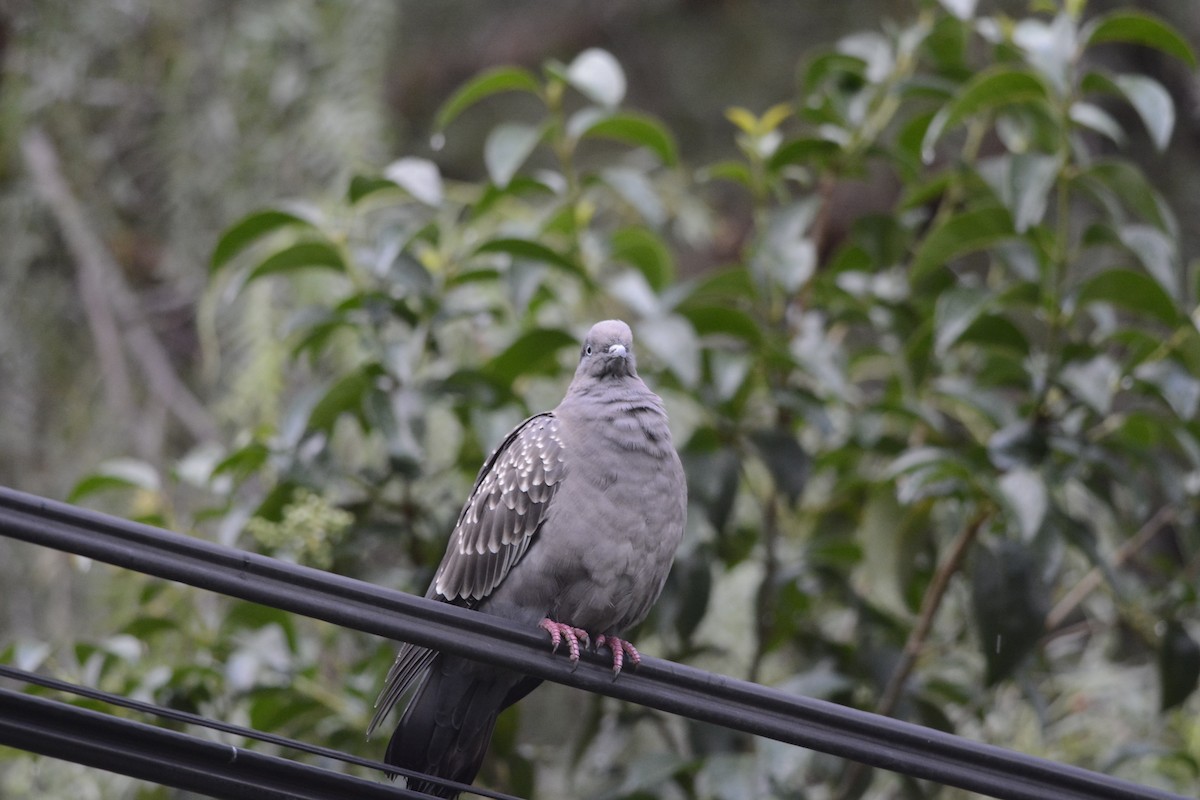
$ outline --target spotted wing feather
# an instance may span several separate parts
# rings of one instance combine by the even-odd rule
[[[461,512],[427,597],[472,607],[494,590],[523,555],[543,522],[550,502],[559,487],[566,471],[563,446],[559,433],[559,422],[551,412],[533,416],[515,429],[485,463],[477,477],[470,497]],[[405,693],[423,677],[436,654],[429,649],[405,643],[390,670],[368,730],[369,735]]]
[[[432,594],[441,599],[473,605],[487,596],[504,578],[525,552],[544,520],[547,509],[565,474],[564,450],[559,432],[559,423],[553,414],[545,413],[530,418],[510,434],[480,471],[470,498],[463,508],[434,581]]]

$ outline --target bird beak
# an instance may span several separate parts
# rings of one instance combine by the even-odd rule
[[[626,348],[620,344],[612,344],[608,350],[609,355],[624,358],[627,354]]]

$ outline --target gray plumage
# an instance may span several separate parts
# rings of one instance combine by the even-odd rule
[[[620,670],[622,650],[637,660],[636,650],[616,637],[643,620],[661,591],[683,531],[687,487],[661,400],[638,378],[630,328],[619,320],[596,323],[588,334],[574,379],[556,409],[529,418],[512,431],[484,464],[458,520],[427,597],[477,609],[572,638],[570,629],[580,629],[612,645],[615,669]],[[409,688],[418,687],[387,749],[387,762],[469,784],[475,777],[498,713],[530,692],[539,680],[406,644],[390,671],[369,730],[374,730]],[[454,796],[452,792],[418,781],[409,787],[439,796]]]

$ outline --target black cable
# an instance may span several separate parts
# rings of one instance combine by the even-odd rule
[[[226,800],[346,800],[430,800],[426,794],[280,758],[31,695],[0,688],[0,743],[44,755]]]
[[[108,704],[175,721],[198,726],[375,770],[384,773],[391,773],[434,783],[457,790],[496,800],[522,800],[512,795],[447,780],[313,744],[204,717],[200,715],[129,698],[0,664],[1,677],[95,700]]]
[[[552,655],[544,636],[491,616],[203,541],[0,487],[0,534],[309,616],[354,629],[424,646],[733,729],[809,748],[912,776],[1003,799],[1152,800],[1185,800],[1179,795],[824,701],[791,695],[755,684],[648,657],[615,681],[607,659],[586,652],[575,670],[564,657]]]

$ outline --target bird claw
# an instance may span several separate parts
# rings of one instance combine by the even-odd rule
[[[539,624],[539,627],[548,632],[551,638],[552,653],[555,653],[563,640],[567,642],[569,657],[573,667],[577,666],[580,655],[580,640],[584,641],[585,647],[590,641],[589,635],[585,630],[563,623],[557,622],[545,617]]]
[[[607,644],[612,652],[612,662],[614,678],[620,674],[627,654],[634,668],[640,663],[641,657],[639,652],[632,643],[614,636],[599,635],[596,640],[596,647],[598,648]]]

